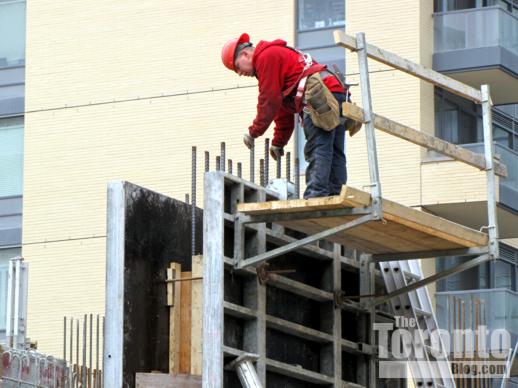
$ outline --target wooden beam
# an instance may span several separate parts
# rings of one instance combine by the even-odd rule
[[[448,142],[391,120],[387,118],[373,113],[374,126],[382,131],[426,148],[435,151],[472,166],[485,171],[486,165],[484,155],[473,152],[467,149]],[[358,121],[365,122],[363,109],[351,103],[343,103],[342,107],[344,116],[351,118]],[[503,164],[495,160],[494,164],[495,174],[503,177],[507,177],[507,167]]]
[[[355,190],[351,192],[347,186],[343,186],[341,194],[338,196],[323,197],[306,199],[287,200],[250,203],[242,203],[237,206],[237,211],[252,215],[268,214],[276,210],[281,210],[285,213],[303,212],[307,212],[324,208],[328,210],[344,208],[344,198],[353,200],[366,206],[370,205],[370,194],[365,192]]]
[[[367,44],[367,56],[372,59],[407,73],[434,84],[453,93],[479,104],[482,102],[481,92],[474,88],[421,65],[410,61],[395,54],[379,48],[371,44]],[[334,30],[334,36],[335,42],[338,46],[346,48],[352,51],[358,51],[355,37],[350,36],[339,30]]]
[[[202,328],[203,290],[203,281],[193,281],[191,287],[191,373],[193,375],[201,375],[203,367],[202,362],[202,340],[203,332]],[[203,276],[203,256],[200,255],[192,257],[192,277],[199,277]]]
[[[181,282],[170,282],[181,277],[181,264],[172,262],[168,270],[168,305],[170,306],[169,339],[169,373],[178,373],[180,364],[180,334],[181,320],[180,322],[181,312]],[[169,294],[170,289],[172,294]]]
[[[181,286],[180,305],[180,342],[179,365],[179,373],[186,374],[191,374],[191,290],[192,280],[180,281]],[[182,272],[181,275],[182,279],[188,279],[192,278],[192,272]]]

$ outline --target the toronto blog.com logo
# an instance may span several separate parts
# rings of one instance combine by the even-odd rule
[[[379,378],[407,378],[409,369],[414,378],[423,379],[429,378],[433,379],[448,376],[455,378],[502,378],[506,371],[512,351],[511,346],[511,335],[506,329],[489,330],[486,326],[481,325],[473,329],[458,329],[450,331],[438,329],[433,331],[419,329],[415,318],[396,316],[395,325],[391,323],[375,323],[373,326],[379,347]]]

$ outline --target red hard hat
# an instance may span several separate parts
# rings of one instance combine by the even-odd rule
[[[235,71],[235,67],[234,62],[236,49],[240,43],[246,43],[250,42],[249,34],[244,33],[238,38],[233,38],[226,42],[222,49],[221,56],[223,64],[230,70]]]

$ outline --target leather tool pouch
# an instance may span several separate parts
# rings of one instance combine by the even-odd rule
[[[340,123],[340,112],[338,102],[323,82],[319,74],[316,73],[309,76],[306,82],[305,94],[304,95],[307,103],[306,107],[309,113],[314,125],[327,131],[331,131],[337,127]]]

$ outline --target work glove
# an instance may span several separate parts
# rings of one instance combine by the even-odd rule
[[[270,154],[272,158],[276,161],[280,159],[284,154],[284,152],[283,147],[272,145],[270,148]]]
[[[254,138],[247,133],[243,136],[243,141],[244,143],[248,149],[252,149],[252,148],[254,144]]]

